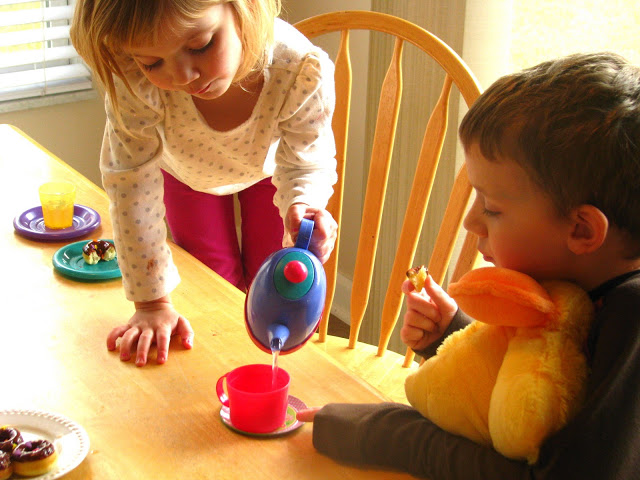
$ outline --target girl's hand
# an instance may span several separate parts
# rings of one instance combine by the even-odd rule
[[[418,351],[425,348],[439,338],[451,322],[458,308],[454,300],[433,280],[431,276],[427,275],[423,291],[415,292],[413,286],[408,279],[402,284],[402,290],[407,296],[407,310],[404,316],[403,323],[400,333],[401,339],[408,347]]]
[[[310,408],[304,409],[297,412],[296,415],[297,420],[303,422],[313,422],[316,414],[322,407],[312,407]]]
[[[111,351],[116,350],[116,342],[118,338],[122,337],[120,345],[120,360],[128,361],[135,344],[137,343],[136,358],[135,362],[137,366],[144,366],[147,362],[148,354],[151,344],[155,342],[157,346],[157,352],[156,363],[161,364],[167,361],[170,337],[175,334],[180,335],[184,349],[192,349],[194,333],[187,319],[179,314],[174,308],[168,296],[159,299],[149,302],[135,302],[136,311],[128,323],[115,328],[109,334],[107,340],[107,348]]]
[[[295,242],[299,229],[302,218],[306,218],[314,220],[314,228],[309,248],[318,258],[323,264],[329,259],[330,255],[334,248],[337,237],[337,232],[338,226],[336,222],[328,211],[324,209],[312,208],[305,204],[298,203],[289,207],[285,220],[285,237],[290,236],[292,242]],[[293,246],[289,242],[284,241],[282,246]]]

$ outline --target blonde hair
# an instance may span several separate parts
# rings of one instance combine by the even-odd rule
[[[115,93],[114,74],[120,78],[131,92],[131,88],[120,65],[122,59],[126,57],[123,48],[148,42],[154,43],[160,34],[160,26],[168,25],[179,28],[188,24],[193,20],[200,18],[205,10],[215,5],[228,3],[232,5],[237,19],[243,50],[243,59],[233,82],[239,82],[253,73],[262,71],[266,65],[270,49],[273,43],[273,24],[281,9],[281,0],[152,0],[77,0],[70,34],[72,42],[78,52],[92,70],[98,82],[106,91],[117,113],[117,99]]]

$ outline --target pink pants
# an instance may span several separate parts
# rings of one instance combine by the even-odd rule
[[[250,284],[262,263],[268,255],[281,248],[284,229],[282,220],[276,207],[272,202],[276,190],[269,177],[238,193],[241,212],[241,247],[237,236],[234,212],[233,195],[218,196],[195,191],[163,170],[164,180],[164,201],[166,209],[166,219],[174,241],[183,248],[238,288],[245,291]]]

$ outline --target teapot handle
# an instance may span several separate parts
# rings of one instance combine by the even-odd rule
[[[297,248],[308,250],[314,226],[314,221],[309,219],[303,218],[301,221],[300,227],[295,246]]]

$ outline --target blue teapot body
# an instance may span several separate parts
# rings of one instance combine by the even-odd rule
[[[245,324],[252,340],[262,350],[269,353],[278,351],[282,354],[290,353],[302,347],[317,329],[323,311],[326,294],[326,277],[324,269],[317,257],[308,250],[314,224],[311,220],[303,219],[295,246],[274,252],[262,264],[249,288],[245,302]]]

